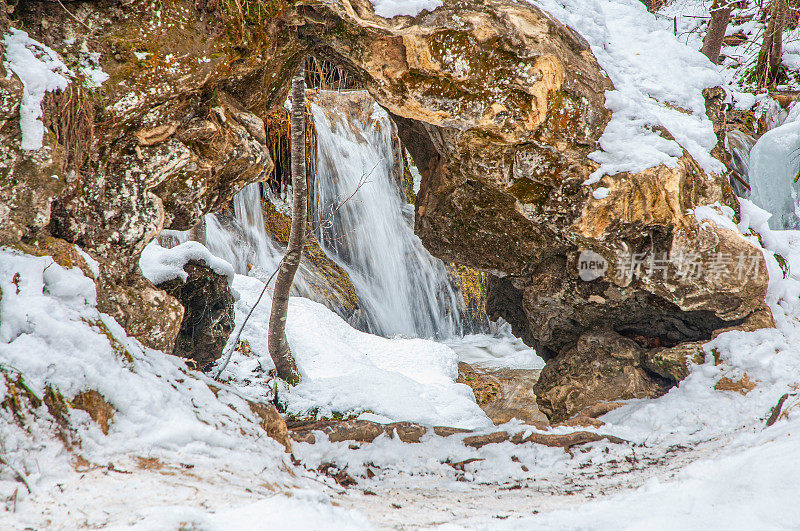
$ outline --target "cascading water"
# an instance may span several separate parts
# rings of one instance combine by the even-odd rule
[[[323,248],[350,276],[362,306],[369,331],[385,336],[398,335],[443,338],[463,334],[463,299],[453,285],[442,262],[429,254],[413,231],[413,208],[402,199],[393,175],[398,154],[392,139],[393,125],[387,113],[366,94],[357,92],[340,93],[322,92],[311,106],[316,132],[316,154],[314,194],[314,207],[319,220],[317,234]]]
[[[732,130],[727,132],[726,137],[726,147],[732,156],[731,164],[736,174],[730,178],[730,182],[737,196],[741,197],[748,198],[750,194],[749,180],[750,172],[750,153],[756,142],[752,137],[747,134],[737,130]]]
[[[230,262],[238,274],[247,274],[251,265],[269,274],[276,268],[283,255],[283,251],[277,248],[267,234],[262,207],[262,199],[259,183],[253,183],[244,188],[233,198],[234,216],[233,220],[226,220],[210,214],[206,219],[206,245],[212,253]]]
[[[261,188],[259,182],[247,186],[233,197],[233,216],[222,214],[209,214],[204,217],[204,235],[200,238],[212,254],[229,262],[237,274],[247,274],[266,280],[277,268],[286,250],[275,244],[267,233],[262,207]],[[292,294],[314,298],[314,291],[308,279],[313,275],[305,264],[301,264],[292,287]],[[164,230],[161,235],[179,244],[192,238],[190,231],[180,231]],[[318,285],[321,279],[315,279]]]
[[[413,207],[403,200],[397,180],[401,145],[397,144],[391,120],[369,95],[360,92],[332,93],[322,92],[311,106],[316,132],[316,155],[312,176],[311,197],[317,223],[316,234],[324,251],[347,272],[356,290],[361,310],[345,316],[355,326],[383,336],[399,335],[441,339],[456,351],[460,358],[473,363],[539,369],[543,363],[533,351],[512,335],[508,324],[471,323],[466,327],[464,301],[442,262],[429,254],[413,231]],[[206,216],[204,243],[217,256],[229,261],[238,273],[266,278],[277,266],[285,251],[271,239],[266,230],[259,184],[251,184],[234,197],[232,214],[210,214]],[[291,294],[320,300],[319,293],[334,293],[323,272],[309,270],[310,265],[301,263]],[[165,231],[161,235],[181,242],[189,239],[189,232]],[[468,328],[492,332],[464,336]],[[412,166],[416,190],[418,174]]]

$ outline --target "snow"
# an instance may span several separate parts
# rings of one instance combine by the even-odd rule
[[[442,0],[371,0],[373,6],[376,14],[385,18],[390,18],[401,15],[416,16],[424,10],[432,11],[441,6]]]
[[[229,284],[233,282],[234,272],[233,266],[228,262],[215,256],[201,243],[193,241],[186,241],[173,248],[168,249],[160,246],[157,239],[147,245],[142,253],[139,263],[143,275],[156,285],[178,278],[184,281],[189,277],[183,268],[191,260],[203,262],[218,274],[227,276]]]
[[[597,60],[614,84],[615,90],[606,92],[606,107],[612,111],[612,117],[599,141],[601,149],[590,156],[601,165],[583,184],[594,184],[604,175],[622,172],[639,172],[660,164],[675,167],[684,150],[691,154],[706,172],[722,173],[725,167],[710,154],[717,141],[711,121],[706,117],[702,89],[722,85],[724,81],[718,70],[704,55],[680,42],[673,34],[671,23],[648,12],[641,0],[529,0],[563,23],[573,28],[588,41]],[[658,133],[657,127],[664,127],[676,140],[670,140]]]
[[[0,423],[4,459],[27,475],[35,493],[18,493],[18,513],[12,521],[35,529],[49,522],[169,529],[183,522],[202,529],[256,529],[268,522],[294,523],[293,528],[368,528],[372,525],[449,522],[452,528],[589,528],[664,529],[697,524],[713,528],[791,528],[800,517],[798,506],[781,501],[797,496],[799,408],[796,395],[786,402],[786,414],[773,427],[764,428],[764,420],[782,394],[796,392],[800,367],[800,232],[770,230],[768,213],[742,199],[740,223],[734,223],[732,210],[716,205],[695,208],[696,218],[738,230],[757,246],[761,237],[771,276],[767,302],[775,314],[777,328],[722,334],[705,346],[707,362],[693,367],[689,378],[660,399],[632,400],[601,418],[607,424],[598,430],[630,440],[634,446],[593,443],[571,453],[536,445],[493,444],[477,449],[464,446],[460,435],[444,438],[428,433],[418,445],[383,436],[369,444],[333,443],[320,436],[316,444],[295,443],[294,454],[303,464],[290,481],[281,447],[255,435],[257,429],[247,418],[242,396],[265,399],[271,382],[257,376],[272,367],[264,344],[270,303],[266,295],[243,332],[255,355],[236,354],[225,376],[236,388],[216,398],[206,385],[207,378],[186,368],[179,359],[145,348],[127,336],[112,319],[96,311],[93,283],[77,269],[63,268],[49,259],[0,250],[0,362],[5,370],[19,371],[40,397],[46,384],[57,386],[68,399],[84,389],[98,389],[117,411],[107,437],[85,414],[74,409],[70,415],[82,442],[81,454],[106,471],[91,470],[80,480],[58,440],[43,436],[53,430],[44,420],[24,431],[11,422]],[[497,337],[474,335],[451,347],[424,340],[382,338],[358,332],[319,304],[294,296],[290,301],[287,335],[305,381],[293,390],[280,389],[278,397],[292,413],[343,414],[380,422],[410,420],[428,424],[475,426],[480,434],[499,429],[515,432],[535,430],[517,421],[493,428],[464,388],[453,382],[456,356],[478,363],[540,364],[529,349]],[[236,306],[238,327],[263,286],[258,279],[235,275],[233,285],[243,296]],[[344,469],[360,483],[347,492],[309,472],[330,462]],[[746,395],[713,389],[722,376],[738,379],[746,373],[757,386]],[[169,474],[139,470],[130,455],[161,459]],[[9,499],[19,485],[8,471],[0,473],[0,494]],[[122,488],[137,494],[136,508],[112,495]],[[119,342],[131,356],[131,362],[116,355],[111,341]],[[774,255],[785,256],[791,272],[785,279]],[[281,491],[256,486],[264,482],[282,484]],[[108,473],[105,462],[131,474]]]
[[[112,318],[97,311],[95,284],[78,269],[61,267],[48,257],[33,257],[0,247],[0,370],[23,379],[38,396],[53,385],[68,399],[87,389],[97,389],[117,411],[107,436],[80,409],[69,412],[80,447],[69,451],[54,436],[44,405],[23,429],[0,407],[0,456],[10,465],[0,468],[0,499],[17,511],[0,514],[0,527],[38,528],[83,526],[152,529],[257,529],[272,525],[300,529],[363,529],[375,526],[439,526],[449,529],[675,529],[794,529],[800,519],[798,475],[800,444],[800,231],[771,229],[771,214],[743,199],[738,223],[731,208],[719,205],[697,206],[691,213],[699,221],[738,231],[764,252],[770,277],[767,302],[775,318],[775,327],[752,332],[726,331],[705,345],[706,362],[692,367],[688,378],[660,399],[631,400],[602,418],[606,426],[588,429],[620,436],[632,444],[593,443],[570,451],[533,445],[493,444],[477,449],[464,446],[461,435],[444,438],[428,433],[418,445],[383,436],[369,444],[335,443],[318,436],[316,445],[295,443],[294,454],[302,464],[291,466],[281,447],[260,433],[243,398],[266,400],[276,387],[266,372],[273,367],[265,346],[270,293],[259,304],[243,333],[254,354],[235,351],[218,397],[210,391],[208,377],[187,369],[180,359],[146,348],[128,336]],[[517,421],[493,428],[465,386],[454,383],[457,361],[537,370],[543,363],[530,348],[501,334],[469,336],[446,344],[399,337],[383,338],[359,332],[319,304],[292,296],[286,331],[304,381],[294,389],[278,386],[278,399],[292,415],[345,416],[380,422],[406,421],[477,428],[478,432],[535,430]],[[712,172],[710,124],[702,111],[702,87],[733,80],[730,65],[718,69],[674,38],[670,24],[645,12],[638,0],[542,0],[537,3],[582,33],[617,87],[607,95],[613,117],[594,156],[602,172],[635,171],[660,163],[672,165],[685,148]],[[230,265],[213,257],[200,243],[188,242],[169,251],[151,243],[142,255],[141,268],[153,282],[185,277],[185,262],[200,259],[228,277],[242,297],[236,304],[237,329],[264,285],[258,279],[234,275]],[[14,29],[4,38],[7,66],[28,84],[13,66],[50,80],[67,75],[47,49]],[[347,492],[312,470],[329,463],[342,467],[359,482]],[[414,14],[439,2],[374,2],[383,13]],[[722,377],[738,380],[746,374],[757,386],[747,394],[713,389]],[[731,100],[739,108],[766,108],[770,100],[735,90]],[[29,95],[27,140],[41,114],[40,101]],[[800,104],[784,115],[773,114],[792,136]],[[764,426],[772,408],[786,392],[790,395],[776,424]],[[682,18],[678,27],[691,46],[698,47],[698,34],[682,31],[697,20]],[[164,469],[147,470],[137,466],[138,457],[160,460]],[[9,467],[24,474],[34,492],[28,494]],[[697,14],[708,13],[701,1],[685,0],[674,4],[697,6]],[[652,128],[663,125],[677,140],[662,139]],[[78,248],[96,277],[100,265]],[[757,32],[760,24],[752,21],[734,28]],[[91,464],[83,470],[71,452],[77,452]],[[594,189],[595,199],[607,198],[607,188]],[[12,392],[0,383],[0,401]]]
[[[536,354],[535,350],[524,344],[520,339],[513,336],[510,331],[510,326],[506,324],[507,329],[503,328],[496,334],[469,334],[459,338],[449,338],[445,343],[456,352],[458,361],[481,367],[494,368],[499,367],[513,369],[525,369],[540,370],[544,365],[544,361]]]
[[[23,85],[23,94],[20,109],[20,125],[22,133],[21,147],[25,150],[38,150],[43,146],[44,126],[41,119],[42,115],[41,103],[46,93],[65,89],[69,82],[67,76],[71,74],[56,52],[44,45],[30,38],[26,32],[11,28],[2,40],[5,46],[5,67],[17,75]]]
[[[750,170],[749,175],[752,201],[773,214],[772,227],[800,229],[800,220],[797,215],[800,211],[800,185],[795,180],[800,171],[800,121],[787,120],[787,122],[768,131],[760,137],[750,153]],[[800,106],[794,105],[795,111]]]
[[[298,489],[286,495],[276,495],[245,505],[223,509],[214,513],[201,509],[186,507],[166,507],[151,511],[142,521],[127,529],[135,529],[151,531],[163,530],[170,531],[177,529],[201,529],[205,531],[240,530],[244,531],[264,529],[265,522],[269,522],[269,528],[305,530],[330,530],[343,531],[373,529],[368,520],[356,511],[346,511],[333,506],[329,498],[319,491]]]
[[[271,482],[286,480],[284,450],[277,442],[265,438],[246,402],[234,392],[221,391],[219,400],[208,387],[202,375],[189,371],[180,359],[148,348],[128,337],[116,321],[95,309],[96,293],[94,283],[77,268],[64,268],[49,257],[35,257],[0,247],[0,369],[15,380],[20,376],[35,395],[43,397],[48,386],[57,389],[68,401],[85,390],[97,390],[116,411],[107,437],[83,410],[69,410],[70,423],[79,441],[79,454],[91,463],[112,463],[132,454],[179,460],[189,466],[198,466],[210,459],[223,459],[230,467],[261,469],[260,480]],[[29,507],[27,489],[17,490],[19,484],[8,468],[0,468],[0,500],[14,496],[19,509],[33,528],[50,527],[37,517],[35,496],[46,495],[59,483],[68,482],[74,472],[72,460],[76,457],[63,449],[42,406],[26,425],[18,426],[6,409],[0,408],[0,454],[9,465],[25,475],[33,493]]]
[[[287,338],[302,378],[301,383],[293,388],[279,391],[279,398],[293,415],[316,414],[321,417],[330,417],[336,414],[351,416],[370,412],[395,421],[410,421],[428,425],[444,425],[469,428],[492,425],[475,401],[471,389],[465,385],[454,383],[457,376],[457,355],[448,346],[425,339],[385,338],[358,331],[325,306],[301,297],[291,297],[286,328]],[[267,335],[271,298],[268,291],[244,328],[241,338],[248,341],[257,359],[250,358],[235,350],[231,363],[221,377],[240,382],[257,380],[257,371],[274,368],[267,346]],[[237,275],[232,286],[242,295],[236,306],[237,331],[263,288],[263,283],[255,278]]]
[[[792,502],[800,493],[797,478],[800,473],[800,460],[788,457],[800,453],[800,423],[794,414],[793,421],[774,430],[741,438],[724,448],[723,454],[690,464],[668,481],[653,478],[640,488],[630,492],[567,510],[558,510],[533,519],[524,519],[497,528],[540,529],[627,529],[631,530],[712,529],[742,530],[749,529],[793,529],[800,520],[800,507]]]
[[[600,187],[596,189],[595,189],[592,194],[594,198],[595,199],[600,200],[604,199],[609,195],[610,191],[610,189],[605,187]]]

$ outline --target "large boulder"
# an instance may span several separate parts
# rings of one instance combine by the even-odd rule
[[[230,288],[228,277],[217,272],[200,260],[190,260],[183,266],[183,270],[187,275],[185,279],[175,278],[162,283],[157,286],[178,300],[185,310],[179,333],[172,353],[177,356],[192,360],[198,369],[203,369],[217,360],[222,356],[226,344],[235,327],[234,297]]]
[[[687,153],[673,169],[662,165],[637,174],[623,173],[603,177],[604,198],[582,184],[599,167],[589,159],[610,117],[604,93],[613,87],[582,37],[530,3],[510,0],[449,0],[432,12],[386,19],[376,15],[370,0],[326,0],[252,3],[245,13],[229,2],[162,0],[157,11],[144,2],[71,2],[69,12],[56,2],[17,2],[15,26],[30,28],[31,36],[56,50],[71,69],[93,79],[92,67],[100,67],[111,76],[98,87],[75,78],[66,93],[49,95],[44,101],[45,145],[35,153],[19,150],[19,81],[0,66],[0,242],[13,246],[55,240],[78,244],[98,261],[98,306],[149,346],[171,350],[183,318],[178,302],[142,278],[135,265],[143,248],[164,228],[188,229],[206,212],[221,207],[241,186],[264,178],[272,165],[261,119],[284,101],[289,77],[307,50],[350,70],[394,118],[401,138],[423,176],[416,204],[416,230],[428,249],[439,258],[490,273],[486,312],[505,319],[546,358],[573,368],[556,374],[593,373],[586,363],[566,363],[567,358],[589,359],[623,337],[649,352],[662,350],[709,339],[719,330],[769,325],[771,318],[763,303],[768,279],[760,251],[733,231],[723,215],[702,214],[696,207],[714,204],[726,216],[738,208],[729,185],[721,176],[705,173]],[[584,250],[604,265],[605,275],[587,281],[578,274]],[[642,361],[636,367],[654,385],[664,377]],[[581,351],[580,340],[590,333],[604,346]],[[719,96],[706,94],[710,113],[718,113]],[[0,8],[0,30],[7,28],[6,10]],[[619,387],[619,398],[638,394]],[[88,24],[95,38],[85,39]]]
[[[178,302],[143,278],[137,268],[138,257],[146,245],[164,228],[189,229],[206,213],[218,209],[246,184],[266,178],[272,166],[261,116],[284,100],[288,81],[302,46],[278,15],[285,10],[280,6],[261,5],[245,17],[229,3],[196,3],[191,0],[166,0],[155,10],[147,2],[71,2],[69,11],[54,2],[17,2],[12,10],[0,5],[0,34],[10,26],[26,28],[32,39],[54,50],[70,71],[67,89],[47,94],[42,103],[45,131],[42,149],[24,152],[20,146],[19,108],[22,91],[21,81],[0,67],[0,243],[14,246],[55,240],[77,244],[97,261],[98,309],[113,316],[130,334],[152,348],[172,351],[184,312]],[[13,11],[13,24],[6,16]]]
[[[596,195],[584,183],[599,166],[587,157],[596,147],[611,114],[605,107],[605,91],[614,88],[594,58],[586,40],[533,5],[509,0],[449,2],[431,12],[386,19],[376,15],[369,0],[322,0],[305,6],[300,34],[319,55],[350,68],[394,118],[403,141],[423,176],[416,202],[416,231],[434,256],[491,273],[487,297],[487,313],[510,322],[517,333],[554,364],[542,374],[554,385],[566,384],[566,378],[596,379],[604,390],[596,400],[656,395],[675,382],[625,353],[632,347],[660,353],[685,343],[709,340],[720,329],[768,327],[772,320],[764,303],[768,278],[761,251],[738,235],[725,216],[736,215],[738,205],[728,182],[722,176],[705,172],[687,152],[674,168],[662,165],[641,172],[605,175],[598,185],[608,192]],[[611,359],[629,378],[617,385],[592,368],[594,359]],[[553,405],[543,398],[541,405],[556,418],[571,414],[575,408]],[[579,268],[588,258],[606,274],[581,278]],[[707,113],[718,115],[719,94],[706,92]],[[697,207],[716,204],[717,211],[705,216]],[[589,402],[591,393],[575,387]]]

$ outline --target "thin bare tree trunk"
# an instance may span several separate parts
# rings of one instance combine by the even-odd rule
[[[306,238],[307,206],[307,196],[305,124],[305,68],[302,60],[300,66],[292,81],[291,140],[291,160],[293,195],[293,205],[292,220],[286,254],[276,278],[268,332],[268,348],[279,377],[292,385],[299,383],[300,376],[286,338],[285,329],[289,298],[289,294],[295,274],[298,268]]]
[[[787,23],[789,10],[787,0],[773,0],[768,23],[765,29],[764,37],[759,55],[756,73],[758,87],[763,88],[774,82],[778,73],[782,58],[782,36]]]
[[[719,64],[720,60],[720,53],[723,42],[730,19],[732,10],[727,0],[714,0],[711,12],[711,18],[706,35],[703,40],[703,45],[700,51],[710,59],[712,63]]]

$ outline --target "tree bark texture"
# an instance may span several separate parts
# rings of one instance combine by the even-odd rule
[[[758,87],[763,88],[768,86],[776,80],[782,57],[782,37],[787,23],[789,11],[787,0],[773,0],[770,11],[769,20],[765,30],[762,46],[759,55],[756,73]]]
[[[292,220],[286,254],[276,278],[268,332],[268,348],[276,369],[278,377],[293,385],[299,384],[300,376],[286,338],[285,329],[290,290],[301,259],[306,237],[307,201],[305,116],[305,95],[304,66],[302,62],[292,81],[291,142],[292,195],[293,199]]]
[[[727,0],[714,0],[711,12],[711,18],[706,35],[703,40],[701,51],[704,54],[710,59],[712,63],[719,64],[720,60],[720,53],[723,42],[730,19],[732,10]]]

